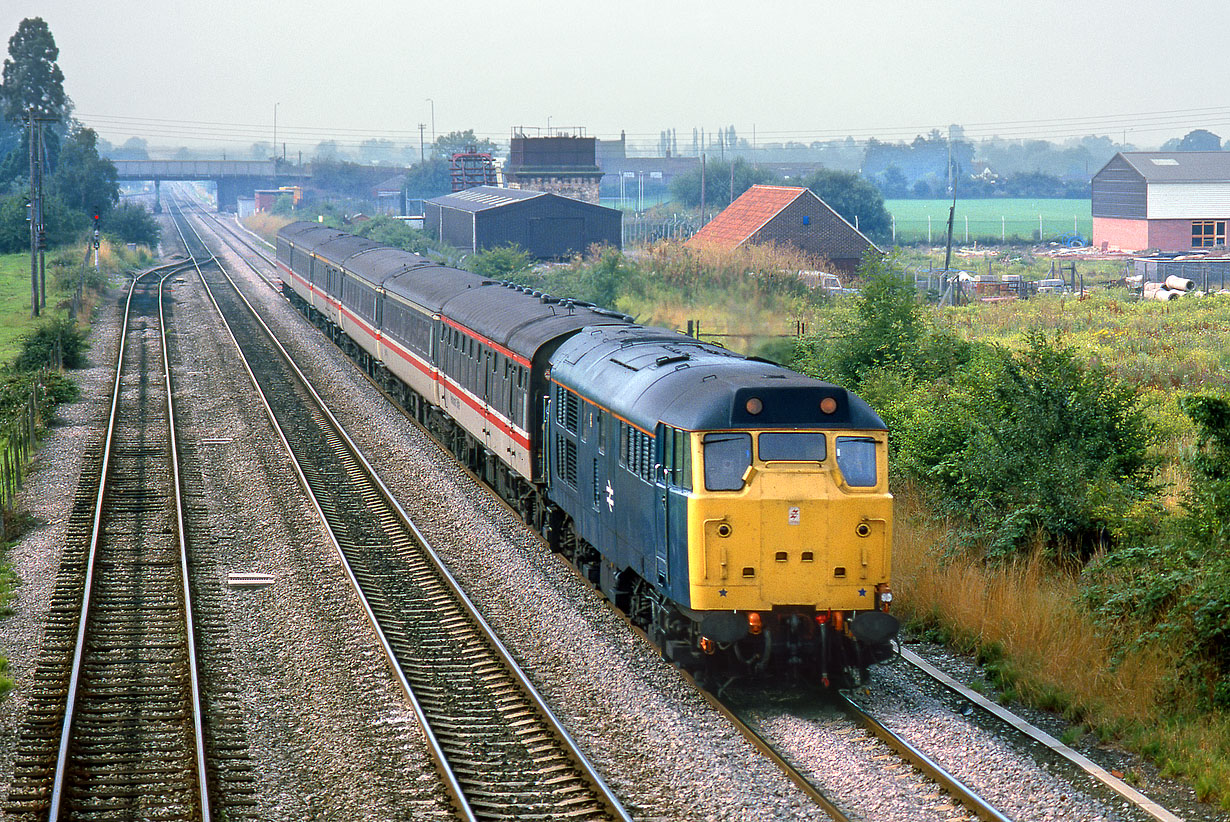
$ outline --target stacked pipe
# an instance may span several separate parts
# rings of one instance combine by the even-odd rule
[[[1145,299],[1155,299],[1161,301],[1170,301],[1192,292],[1195,284],[1192,280],[1169,274],[1164,282],[1160,283],[1148,282],[1143,285],[1143,295]]]

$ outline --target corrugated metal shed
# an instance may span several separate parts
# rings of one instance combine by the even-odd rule
[[[584,252],[590,245],[603,244],[620,248],[622,213],[616,210],[551,193],[484,186],[431,199],[425,202],[425,228],[434,231],[442,241],[471,253],[513,244],[527,251],[536,259],[565,259]]]
[[[1230,215],[1230,152],[1207,151],[1203,152],[1123,152],[1115,155],[1092,178],[1091,216],[1124,219],[1177,220],[1223,217]]]
[[[1149,182],[1230,182],[1230,152],[1218,151],[1198,151],[1194,152],[1124,152],[1119,155],[1142,177]]]

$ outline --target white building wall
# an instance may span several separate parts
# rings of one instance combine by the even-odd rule
[[[1147,219],[1173,219],[1230,218],[1230,182],[1217,183],[1150,183],[1147,187]]]

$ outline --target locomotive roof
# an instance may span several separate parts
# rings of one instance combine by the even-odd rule
[[[630,325],[587,328],[563,344],[552,358],[552,378],[584,396],[590,397],[630,422],[652,432],[658,422],[687,430],[817,427],[885,430],[884,422],[861,398],[835,385],[799,374],[776,364],[742,357],[726,350],[665,329]],[[820,401],[828,396],[837,400],[836,412],[824,415],[819,409]],[[746,410],[748,399],[758,398],[764,408],[754,416]]]

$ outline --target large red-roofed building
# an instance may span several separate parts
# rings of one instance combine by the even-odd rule
[[[745,192],[689,239],[685,245],[695,248],[713,248],[732,250],[746,244],[763,244],[773,242],[794,246],[809,254],[826,259],[834,269],[849,273],[857,268],[865,251],[871,249],[879,250],[870,240],[806,187],[754,185]]]

